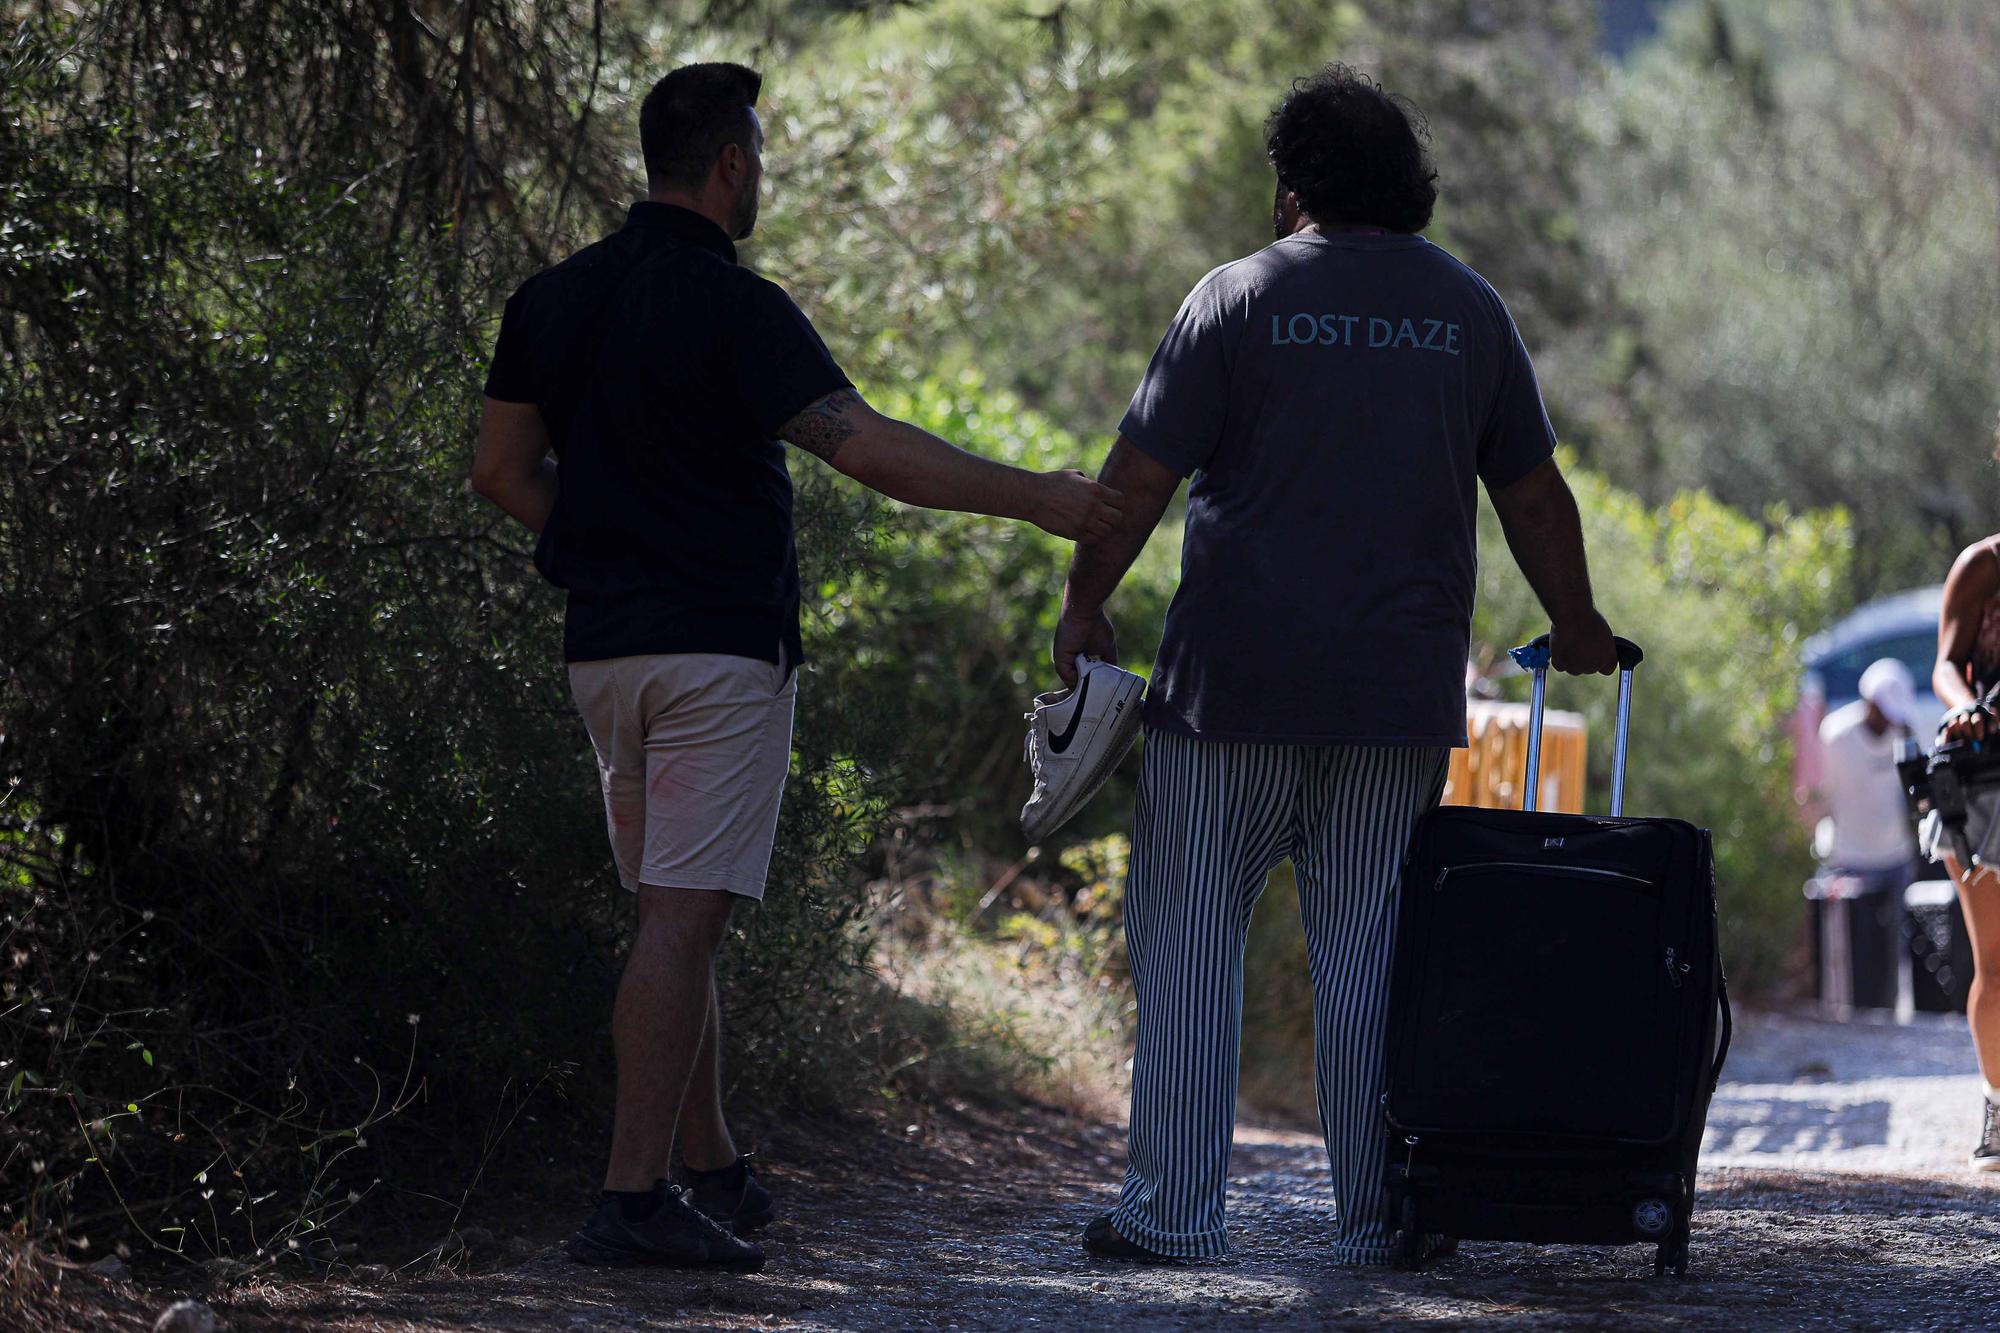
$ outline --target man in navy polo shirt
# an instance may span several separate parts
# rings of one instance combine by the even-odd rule
[[[869,409],[785,291],[737,263],[733,242],[752,232],[761,177],[760,75],[736,64],[700,64],[673,70],[644,99],[640,130],[650,190],[620,231],[530,279],[509,299],[489,374],[472,484],[538,535],[536,567],[568,593],[564,640],[570,683],[597,753],[613,854],[622,883],[637,896],[638,926],[613,1013],[618,1080],[613,1140],[603,1197],[566,1249],[579,1262],[761,1269],[763,1253],[742,1236],[771,1221],[771,1201],[738,1154],[719,1106],[719,1020],[711,966],[736,898],[762,899],[789,756],[801,603],[784,440],[870,487],[905,503],[1024,519],[1067,539],[1106,535],[1117,518],[1118,494],[1074,470],[1035,474],[982,459]],[[686,1169],[680,1186],[665,1181],[677,1131]]]
[[[1465,745],[1464,673],[1473,606],[1478,485],[1493,499],[1511,549],[1553,622],[1553,665],[1571,673],[1614,670],[1613,638],[1591,595],[1577,509],[1552,456],[1555,442],[1528,355],[1501,299],[1480,276],[1422,237],[1437,191],[1415,111],[1342,65],[1296,82],[1266,128],[1276,178],[1275,244],[1210,272],[1184,301],[1135,395],[1101,477],[1127,496],[1117,530],[1078,545],[1053,650],[1059,674],[1073,681],[1078,655],[1116,660],[1105,604],[1185,476],[1189,484],[1182,570],[1150,685],[1124,924],[1138,1005],[1128,1169],[1119,1204],[1084,1233],[1091,1253],[1132,1260],[1187,1260],[1225,1253],[1224,1199],[1237,1084],[1245,932],[1269,871],[1284,858],[1294,862],[1315,996],[1317,1090],[1339,1217],[1330,1252],[1343,1263],[1387,1263],[1379,1098],[1396,877],[1416,818],[1440,799],[1449,747]]]

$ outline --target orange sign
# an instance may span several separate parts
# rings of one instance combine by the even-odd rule
[[[1530,706],[1522,703],[1475,700],[1468,703],[1469,748],[1452,751],[1444,803],[1498,809],[1522,809],[1522,785],[1525,780]],[[1546,709],[1541,760],[1541,811],[1582,813],[1585,781],[1586,727],[1581,714]]]

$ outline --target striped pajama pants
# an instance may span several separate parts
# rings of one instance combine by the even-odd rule
[[[1413,823],[1441,797],[1449,754],[1444,747],[1376,747],[1218,743],[1147,732],[1123,918],[1138,1007],[1127,1175],[1111,1221],[1121,1235],[1156,1252],[1190,1259],[1227,1253],[1224,1201],[1239,1075],[1244,953],[1251,913],[1271,870],[1288,856],[1294,865],[1314,993],[1317,1099],[1330,1160],[1338,1220],[1332,1253],[1343,1263],[1386,1263],[1391,1258],[1384,1195],[1384,1143],[1379,1116],[1396,889]]]

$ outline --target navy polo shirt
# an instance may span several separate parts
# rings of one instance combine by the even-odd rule
[[[536,548],[536,568],[567,593],[564,652],[571,662],[644,654],[716,653],[794,664],[802,658],[792,487],[777,430],[804,408],[851,383],[785,290],[737,264],[734,246],[721,228],[693,211],[649,201],[633,204],[624,228],[525,282],[508,300],[484,392],[491,399],[539,406],[559,465],[557,500]]]

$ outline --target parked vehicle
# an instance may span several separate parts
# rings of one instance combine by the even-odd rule
[[[1918,710],[1925,723],[1917,739],[1928,748],[1944,709],[1929,684],[1935,660],[1942,584],[1898,593],[1866,603],[1830,627],[1807,640],[1803,654],[1804,675],[1793,725],[1795,782],[1802,795],[1817,790],[1820,780],[1818,729],[1826,713],[1858,698],[1860,676],[1870,664],[1883,657],[1895,657],[1908,667],[1917,686]]]

